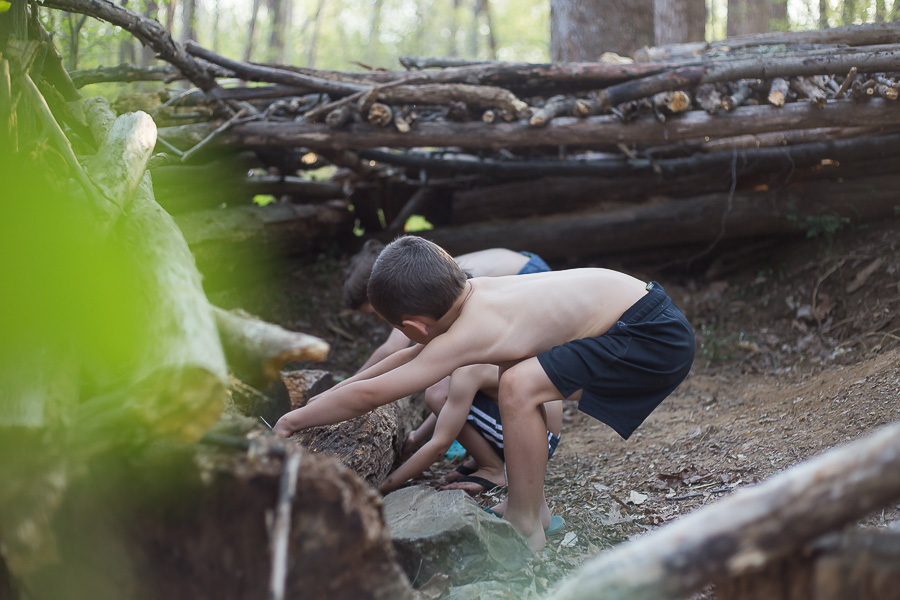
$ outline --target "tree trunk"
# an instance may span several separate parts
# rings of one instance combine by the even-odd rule
[[[868,437],[835,449],[771,477],[761,484],[745,489],[602,554],[584,564],[577,574],[557,587],[549,600],[584,600],[595,598],[598,589],[610,600],[687,597],[709,583],[760,568],[774,560],[797,553],[810,541],[823,534],[847,525],[900,498],[900,425],[894,424],[876,431]]]
[[[654,21],[655,43],[657,45],[701,41],[705,40],[706,5],[704,0],[654,0]]]
[[[788,18],[787,5],[787,0],[769,0],[769,31],[790,31],[790,23]]]
[[[270,19],[270,34],[268,44],[268,57],[269,61],[279,64],[284,63],[285,51],[285,34],[288,29],[289,0],[267,0]]]
[[[728,0],[728,17],[726,30],[728,37],[742,35],[769,32],[769,0]]]
[[[141,53],[140,66],[146,68],[153,64],[155,57],[152,47],[142,45],[140,51]],[[154,0],[147,0],[144,15],[145,18],[154,20],[158,19],[159,10],[157,2]]]
[[[251,10],[250,21],[248,27],[248,31],[246,43],[244,50],[243,57],[243,62],[250,62],[252,57],[253,48],[255,43],[255,36],[257,27],[259,10],[260,4],[260,0],[253,0]]]
[[[5,50],[7,45],[7,41],[10,36],[14,36],[18,40],[23,41],[28,39],[27,21],[28,19],[28,5],[27,0],[11,0],[11,5],[8,11],[0,14],[0,50]]]
[[[125,36],[119,41],[118,52],[118,60],[120,64],[127,63],[133,64],[137,62],[133,38],[130,36]],[[121,0],[120,5],[127,10],[128,0]]]
[[[183,43],[189,40],[197,40],[196,26],[197,12],[197,0],[183,0],[182,7],[182,24],[181,41]]]
[[[109,457],[68,493],[56,520],[59,536],[57,565],[37,572],[27,579],[29,599],[90,598],[94,600],[117,600],[126,596],[135,600],[216,598],[223,600],[326,598],[333,600],[413,600],[414,592],[400,566],[381,512],[381,501],[376,491],[337,461],[267,437],[252,444],[243,436],[214,436],[195,446],[151,449],[139,457]]]
[[[793,555],[766,565],[761,569],[731,579],[716,581],[715,592],[717,600],[795,600],[799,598],[813,598],[817,600],[877,600],[897,597],[897,590],[900,583],[900,533],[895,530],[859,528],[826,535],[814,541]]]
[[[165,28],[171,36],[174,31],[175,14],[178,0],[166,0],[167,11],[166,12]]]
[[[830,26],[828,21],[830,9],[828,0],[819,0],[818,7],[818,25],[820,30],[825,30]]]
[[[626,57],[642,46],[652,46],[654,33],[653,0],[612,0],[608,1],[594,0],[551,0],[551,35],[550,50],[551,60],[557,62],[598,61],[604,52],[613,52]]]
[[[313,16],[313,25],[308,46],[307,57],[307,66],[311,68],[315,66],[317,57],[318,47],[318,40],[327,0],[319,0],[317,8]]]

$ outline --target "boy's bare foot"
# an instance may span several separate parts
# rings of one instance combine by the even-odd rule
[[[489,491],[506,484],[506,480],[502,471],[494,471],[486,469],[480,469],[474,473],[460,478],[454,482],[442,487],[441,490],[448,490],[461,489],[472,495],[475,495]]]
[[[530,527],[526,527],[519,523],[510,521],[513,526],[522,536],[529,547],[533,552],[538,552],[542,550],[546,544],[546,538],[544,529],[539,523],[535,527],[533,523]]]
[[[541,508],[541,520],[542,526],[545,531],[551,526],[551,519],[553,518],[548,506],[544,503]],[[494,514],[502,518],[506,512],[507,501],[505,500],[489,509]]]
[[[474,474],[478,469],[478,465],[476,461],[470,458],[454,470],[447,474],[444,478],[445,483],[452,483],[466,476]]]

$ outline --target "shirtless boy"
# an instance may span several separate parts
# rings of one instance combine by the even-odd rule
[[[463,489],[472,494],[484,492],[505,483],[501,459],[499,471],[497,467],[497,455],[486,440],[478,439],[465,419],[459,431],[460,443],[471,458],[447,475],[446,481],[450,484],[443,489]],[[489,276],[489,277],[550,271],[550,267],[537,255],[527,252],[519,252],[504,248],[492,248],[453,257],[469,278]],[[361,251],[352,258],[346,272],[343,290],[343,301],[349,308],[366,313],[374,313],[367,296],[367,285],[375,262],[384,245],[373,239],[366,242]],[[425,400],[432,412],[418,428],[410,433],[402,448],[402,456],[407,459],[432,437],[437,417],[448,398],[450,379],[446,378],[425,390]],[[411,341],[395,328],[388,337],[370,356],[356,372],[359,373],[395,352],[409,346]],[[446,420],[442,435],[450,432],[450,422]],[[471,387],[470,382],[458,381],[458,387]],[[478,463],[478,457],[490,461],[486,464]],[[423,471],[426,466],[409,476],[412,477]],[[488,386],[496,388],[496,380]],[[466,399],[471,406],[473,396]],[[418,455],[417,461],[422,461],[422,455]],[[561,405],[555,409],[561,413]]]
[[[306,406],[284,415],[275,426],[276,433],[286,436],[300,429],[343,421],[432,385],[464,365],[495,364],[500,368],[498,403],[503,422],[508,494],[504,515],[534,551],[543,548],[550,515],[542,489],[547,455],[545,403],[565,398],[578,401],[579,409],[605,423],[626,439],[681,382],[690,370],[695,351],[693,332],[688,322],[658,284],[644,282],[620,272],[595,267],[510,277],[485,277],[469,280],[450,255],[434,244],[416,236],[400,237],[381,251],[368,284],[368,298],[377,314],[417,344],[397,353],[312,399]]]

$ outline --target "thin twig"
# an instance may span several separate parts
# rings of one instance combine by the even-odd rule
[[[245,114],[246,110],[247,109],[243,108],[222,124],[197,144],[184,153],[181,157],[181,162],[186,162],[191,156],[211,142],[215,137],[229,128],[234,122]]]
[[[161,137],[158,137],[157,140],[159,142],[163,145],[169,150],[176,154],[179,158],[183,156],[184,152],[174,146]]]
[[[846,262],[846,258],[841,260],[826,272],[823,276],[819,278],[814,287],[811,300],[811,308],[813,316],[817,322],[817,327],[821,329],[822,322],[818,315],[817,308],[817,296],[820,285],[826,279]]]
[[[299,451],[288,455],[284,465],[280,485],[280,491],[272,534],[272,564],[269,600],[284,600],[288,571],[289,546],[291,527],[291,514],[301,458]]]
[[[714,490],[708,490],[708,491],[689,494],[682,496],[667,498],[666,499],[670,501],[677,501],[689,499],[691,498],[705,496],[709,494],[714,494],[723,493],[727,492],[732,491],[732,488],[722,488]]]

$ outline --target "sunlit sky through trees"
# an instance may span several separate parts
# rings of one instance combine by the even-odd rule
[[[348,71],[370,68],[399,69],[398,58],[405,55],[436,57],[455,57],[512,61],[547,62],[550,58],[550,0],[489,0],[489,22],[485,13],[475,14],[476,0],[459,0],[457,10],[448,0],[292,0],[285,34],[285,50],[281,62],[294,65]],[[252,0],[197,0],[196,37],[200,44],[233,58],[243,59],[247,47]],[[120,45],[129,37],[107,24],[89,20],[79,34],[78,69],[123,63]],[[788,23],[777,25],[774,29],[806,30],[819,28],[819,0],[788,0]],[[268,0],[261,0],[251,60],[261,62],[274,60],[270,48],[271,19],[267,11]],[[724,39],[727,19],[727,0],[707,0],[707,40]],[[856,23],[875,21],[879,2],[889,16],[896,0],[858,0],[851,5],[859,7],[852,21]],[[57,10],[49,29],[56,32],[61,53],[68,53],[73,21]],[[849,17],[841,17],[844,0],[829,0],[829,26],[845,25]],[[175,38],[181,40],[181,4],[179,0],[173,26]],[[146,0],[133,0],[127,5],[130,10],[140,11]],[[161,6],[157,19],[166,22],[167,2],[159,2]],[[492,37],[495,51],[491,50]]]

